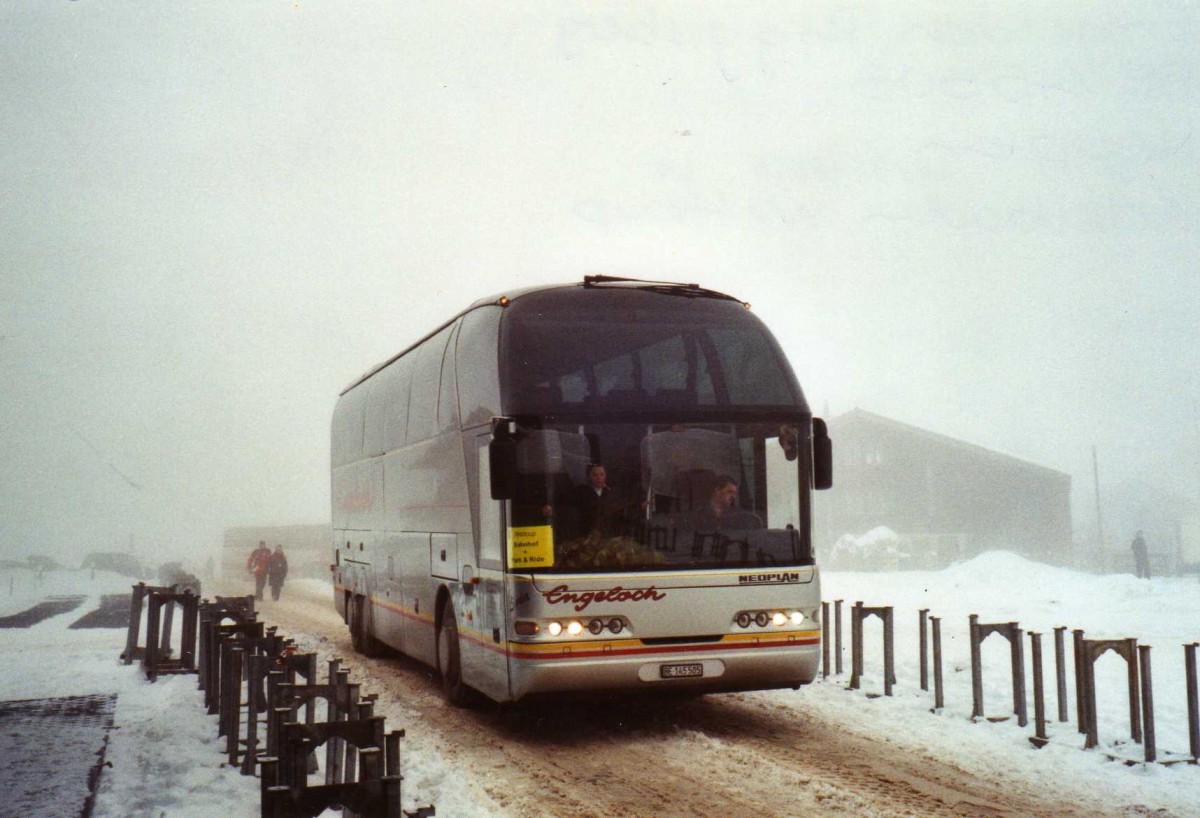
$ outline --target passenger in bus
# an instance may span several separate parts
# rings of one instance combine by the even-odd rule
[[[613,529],[618,526],[623,508],[607,481],[607,469],[602,463],[592,463],[587,466],[587,483],[571,488],[566,497],[571,519],[566,523],[574,536],[585,537],[594,532],[604,535],[610,535],[614,533]]]

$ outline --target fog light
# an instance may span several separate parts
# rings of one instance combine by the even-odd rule
[[[578,636],[583,630],[583,625],[578,621],[571,621],[567,627],[568,634],[572,636]]]
[[[763,627],[767,626],[770,620],[768,614],[764,611],[760,611],[755,616],[755,622],[759,627]]]
[[[526,636],[536,635],[540,629],[536,622],[524,621],[518,621],[514,623],[514,630],[517,635]]]
[[[797,611],[792,612],[790,619],[792,624],[796,626],[800,626],[803,622],[805,618],[803,612]]]
[[[735,621],[740,628],[748,628],[752,622],[750,614],[745,612],[740,612],[737,616]]]
[[[551,636],[557,636],[561,634],[563,629],[561,623],[557,622],[552,622],[548,624],[547,629]]]
[[[623,623],[620,619],[614,618],[608,622],[608,629],[614,634],[620,633],[624,627]]]
[[[588,627],[589,632],[594,635],[598,635],[604,630],[604,622],[599,619],[589,620]]]
[[[776,626],[783,626],[787,622],[787,618],[785,614],[781,612],[775,612],[772,616],[772,623]]]

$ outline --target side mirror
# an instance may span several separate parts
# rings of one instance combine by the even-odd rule
[[[489,465],[489,472],[492,500],[508,500],[514,498],[516,491],[517,457],[515,426],[512,421],[506,418],[494,418],[493,423],[493,437],[488,447]]]
[[[832,466],[832,446],[825,421],[819,418],[813,418],[812,424],[813,430],[812,444],[814,488],[818,490],[830,489],[833,483]]]

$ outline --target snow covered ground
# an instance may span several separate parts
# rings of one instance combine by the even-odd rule
[[[975,775],[1019,780],[1039,791],[1159,809],[1178,816],[1200,814],[1200,768],[1189,765],[1122,765],[1097,752],[1084,752],[1073,723],[1050,723],[1051,745],[1039,751],[1028,743],[1034,725],[1020,729],[1015,721],[972,723],[967,615],[977,612],[981,622],[1017,621],[1025,629],[1042,631],[1048,716],[1055,717],[1052,628],[1062,625],[1084,629],[1089,638],[1135,637],[1153,647],[1155,710],[1160,755],[1189,749],[1182,645],[1200,639],[1200,585],[1195,578],[1135,579],[1131,576],[1096,576],[1034,563],[1008,553],[994,552],[945,570],[930,572],[824,574],[824,598],[844,600],[845,674],[801,690],[750,694],[799,711],[819,711],[830,725],[895,745],[897,753],[917,747],[955,761]],[[114,724],[95,809],[97,818],[135,817],[200,818],[257,814],[257,782],[223,766],[214,717],[205,716],[194,676],[167,677],[152,685],[118,659],[125,633],[114,629],[72,630],[67,626],[98,604],[101,594],[127,592],[130,580],[105,573],[55,572],[35,584],[30,573],[0,573],[0,616],[17,613],[49,595],[75,593],[90,596],[82,607],[29,628],[0,630],[0,649],[6,660],[0,673],[0,701],[115,692],[118,697]],[[469,771],[452,769],[432,745],[410,739],[404,749],[405,806],[432,801],[442,816],[495,816],[498,810]],[[863,691],[845,691],[849,670],[849,607],[859,599],[869,606],[894,605],[896,614],[896,686],[893,698],[867,696],[882,691],[882,638],[878,619],[867,620]],[[1112,747],[1127,739],[1129,730],[1124,661],[1109,653],[1097,663],[1101,743]],[[921,607],[942,618],[947,707],[932,715],[932,694],[918,689],[917,612]],[[986,710],[988,716],[1002,716],[1012,710],[1007,641],[992,635],[983,646]],[[421,725],[388,723],[389,728],[405,727],[414,739]],[[1125,745],[1124,753],[1140,757],[1141,747]],[[680,735],[679,741],[706,740],[704,736]],[[1073,684],[1069,682],[1072,720],[1074,716]]]

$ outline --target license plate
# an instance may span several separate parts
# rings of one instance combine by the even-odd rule
[[[678,664],[664,665],[660,667],[661,678],[667,679],[676,678],[703,677],[703,665],[700,663],[692,663],[690,664]]]

